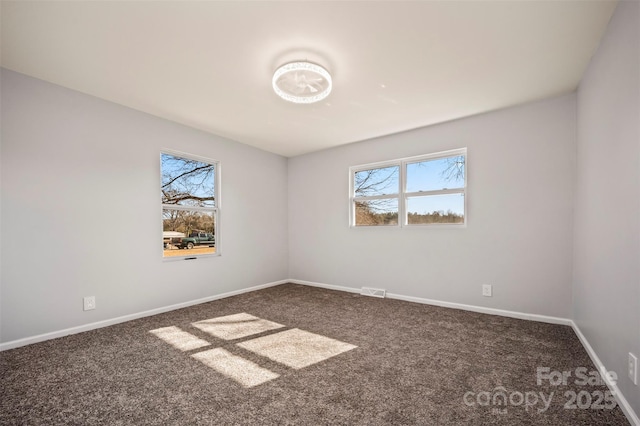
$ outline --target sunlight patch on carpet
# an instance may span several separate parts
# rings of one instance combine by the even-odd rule
[[[246,388],[253,387],[279,377],[279,374],[275,373],[239,356],[234,355],[222,348],[217,348],[196,353],[191,356],[207,366],[239,383]]]
[[[187,351],[211,345],[212,344],[195,336],[175,326],[171,326],[152,330],[149,332],[178,349],[182,351]]]
[[[284,327],[283,325],[256,317],[246,313],[237,314],[214,318],[196,322],[191,325],[215,337],[227,340],[232,340],[241,338]]]
[[[356,348],[356,346],[323,336],[298,329],[289,330],[257,338],[236,344],[238,346],[282,364],[295,369],[303,368]]]

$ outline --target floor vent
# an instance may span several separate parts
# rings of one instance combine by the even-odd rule
[[[386,290],[366,287],[362,287],[360,295],[361,294],[362,295],[375,297],[384,298],[386,293]]]

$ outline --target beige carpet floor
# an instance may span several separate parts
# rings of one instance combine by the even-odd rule
[[[595,374],[595,368],[570,327],[520,320],[296,285],[287,284],[0,353],[0,425],[466,425],[629,425]]]

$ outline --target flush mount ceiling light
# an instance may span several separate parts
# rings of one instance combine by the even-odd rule
[[[326,69],[316,64],[304,61],[292,62],[283,65],[276,70],[273,76],[272,83],[275,93],[282,98],[293,103],[312,103],[317,102],[327,97],[330,93],[332,89],[332,81],[331,76]]]

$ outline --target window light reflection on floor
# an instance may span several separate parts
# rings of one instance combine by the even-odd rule
[[[254,363],[239,356],[233,354],[222,348],[215,348],[190,355],[216,371],[234,380],[244,387],[248,388],[256,386],[279,377],[279,375]]]
[[[210,343],[182,330],[179,327],[173,326],[151,330],[150,332],[177,349],[183,351],[187,351],[211,345]]]
[[[289,330],[257,338],[236,344],[240,347],[292,368],[297,369],[306,367],[353,349],[357,347],[353,345],[323,336],[298,329]]]
[[[283,325],[256,317],[246,313],[237,314],[214,318],[193,323],[193,326],[213,336],[226,340],[233,340],[268,331],[285,327]]]

